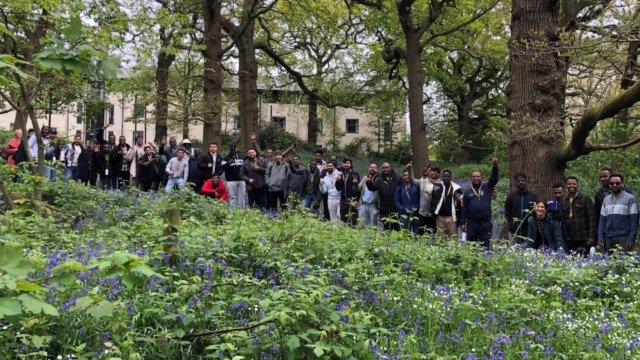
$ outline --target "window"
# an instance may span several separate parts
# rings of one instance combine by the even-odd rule
[[[239,130],[240,128],[240,121],[238,116],[236,116],[233,118],[233,122],[232,129],[235,130]]]
[[[114,132],[113,131],[109,131],[108,133],[108,137],[114,136]]]
[[[137,119],[144,118],[146,112],[146,108],[144,105],[137,102],[135,102],[134,105],[134,118],[139,118]]]
[[[83,103],[79,102],[77,103],[76,114],[76,118],[77,124],[82,124],[83,120]]]
[[[272,122],[273,122],[276,128],[285,129],[286,125],[286,117],[282,117],[274,116],[272,118]]]
[[[115,110],[115,106],[112,104],[110,104],[108,114],[108,124],[112,125],[114,124]]]
[[[359,131],[359,119],[346,119],[346,133],[358,133]]]
[[[13,130],[14,123],[10,123],[9,126],[9,130]]]
[[[383,134],[384,142],[391,142],[392,140],[392,127],[391,122],[384,122],[383,127]]]
[[[82,130],[76,130],[76,132],[75,136],[79,136],[82,137]]]
[[[142,137],[144,140],[144,131],[133,131],[133,142],[135,145],[137,137]]]

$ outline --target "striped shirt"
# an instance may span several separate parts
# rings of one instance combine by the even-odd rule
[[[604,198],[600,214],[598,230],[598,241],[603,242],[605,238],[618,239],[625,239],[631,243],[635,243],[638,229],[639,214],[638,213],[638,205],[634,196],[623,190],[616,196],[612,193]]]

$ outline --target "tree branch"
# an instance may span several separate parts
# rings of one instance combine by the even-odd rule
[[[621,149],[640,143],[640,136],[629,141],[621,143],[608,145],[586,145],[584,151],[584,155],[588,154],[595,151],[612,150],[617,149]]]
[[[565,163],[574,160],[583,155],[588,153],[587,149],[595,147],[586,145],[586,140],[599,121],[611,118],[621,111],[630,107],[640,100],[640,81],[623,92],[609,99],[601,105],[590,108],[584,111],[583,115],[578,121],[572,132],[570,143],[561,153],[559,157],[560,161]],[[600,145],[596,150],[603,150]]]
[[[490,11],[498,4],[500,0],[494,0],[488,7],[477,13],[473,16],[467,20],[450,28],[445,30],[438,33],[433,34],[420,43],[421,49],[422,49],[428,45],[436,39],[440,37],[448,35],[457,31],[471,24]]]

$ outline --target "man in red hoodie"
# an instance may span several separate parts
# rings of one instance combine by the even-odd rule
[[[224,184],[220,179],[218,174],[213,174],[212,177],[207,180],[204,184],[202,188],[202,194],[224,202],[227,202],[229,196],[226,188]]]

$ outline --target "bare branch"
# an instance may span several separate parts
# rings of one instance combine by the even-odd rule
[[[249,330],[271,323],[275,322],[278,320],[270,318],[268,318],[261,321],[241,327],[235,327],[225,328],[197,333],[188,334],[182,337],[182,339],[192,339],[205,336],[217,335],[227,333],[243,331]]]
[[[586,145],[584,151],[584,155],[588,154],[595,151],[612,150],[617,149],[621,149],[629,147],[636,144],[640,143],[640,137],[636,138],[626,142],[622,143],[607,145]]]

